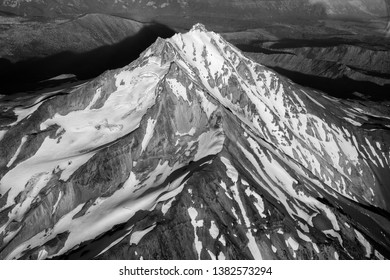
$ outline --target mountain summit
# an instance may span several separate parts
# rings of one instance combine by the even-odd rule
[[[388,184],[390,180],[390,119],[380,112],[359,103],[339,100],[295,84],[263,66],[252,61],[217,34],[207,31],[203,25],[197,24],[187,34],[178,34],[167,40],[159,39],[136,60],[124,68],[106,72],[90,82],[68,89],[31,98],[25,107],[9,105],[0,124],[0,259],[40,259],[53,258],[86,259],[301,259],[381,259],[390,257],[390,195]]]

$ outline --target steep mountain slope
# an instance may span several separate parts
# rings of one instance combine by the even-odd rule
[[[337,259],[390,258],[389,176],[390,144],[390,118],[386,108],[376,110],[354,102],[338,100],[296,85],[263,66],[252,61],[218,35],[208,31],[201,25],[195,25],[191,31],[165,40],[159,39],[135,61],[124,68],[107,72],[84,85],[34,98],[27,106],[25,100],[3,101],[0,133],[0,258],[43,259],[47,258],[162,259]]]

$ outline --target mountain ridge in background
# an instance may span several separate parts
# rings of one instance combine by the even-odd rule
[[[152,16],[167,15],[181,15],[189,17],[206,15],[210,10],[215,17],[213,10],[227,11],[219,16],[236,15],[240,14],[245,18],[254,18],[256,15],[268,18],[277,17],[282,17],[288,15],[299,15],[308,17],[319,16],[368,17],[386,16],[386,1],[382,0],[299,0],[295,1],[277,0],[247,0],[241,1],[233,0],[229,1],[207,0],[188,1],[184,0],[150,1],[148,0],[138,1],[91,1],[60,0],[54,1],[30,0],[26,1],[22,0],[2,0],[1,11],[23,16],[55,17],[62,16],[74,16],[75,14],[94,13],[103,11],[108,14],[127,16],[133,16],[142,11],[141,15]]]
[[[81,1],[66,0],[62,1],[0,1],[0,9],[3,13],[0,24],[0,72],[4,73],[0,93],[8,95],[23,92],[33,92],[50,86],[54,88],[65,81],[40,83],[62,74],[73,74],[76,81],[92,78],[108,70],[124,66],[133,60],[158,37],[167,38],[178,32],[186,32],[194,23],[203,22],[207,28],[222,33],[227,40],[249,54],[254,59],[298,83],[327,93],[337,97],[388,101],[389,70],[388,9],[388,1],[382,0],[368,1],[310,0],[288,1],[212,1],[208,0],[155,2],[151,1]],[[130,57],[123,47],[138,49]],[[144,42],[138,46],[130,42],[136,40]],[[339,88],[345,88],[346,92],[340,92]],[[38,64],[41,71],[35,71]]]

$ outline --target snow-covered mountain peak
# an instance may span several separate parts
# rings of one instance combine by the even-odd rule
[[[66,90],[67,94],[44,96],[32,100],[29,106],[12,108],[15,118],[0,127],[0,258],[93,258],[99,255],[104,258],[124,254],[124,258],[221,258],[380,258],[389,256],[388,191],[386,187],[389,171],[389,133],[384,129],[370,126],[370,119],[380,120],[385,128],[390,120],[355,103],[341,101],[295,84],[265,67],[250,60],[218,34],[208,31],[201,25],[196,25],[186,34],[178,34],[167,40],[160,39],[141,54],[140,58],[124,68],[110,71],[79,87]]]
[[[197,31],[204,32],[208,32],[208,31],[205,26],[205,25],[202,24],[202,23],[198,23],[194,25],[193,26],[190,30],[190,32]]]

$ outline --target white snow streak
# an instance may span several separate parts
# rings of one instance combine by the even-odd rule
[[[134,244],[137,245],[145,235],[152,231],[155,228],[156,224],[153,224],[153,225],[143,230],[139,231],[133,232],[130,237],[130,245]]]
[[[195,239],[194,241],[196,250],[198,255],[198,259],[200,259],[203,246],[202,242],[200,241],[196,231],[198,227],[203,227],[203,220],[197,221],[196,220],[198,213],[195,208],[191,207],[189,207],[187,211],[191,219],[191,222],[194,228],[194,233]]]

